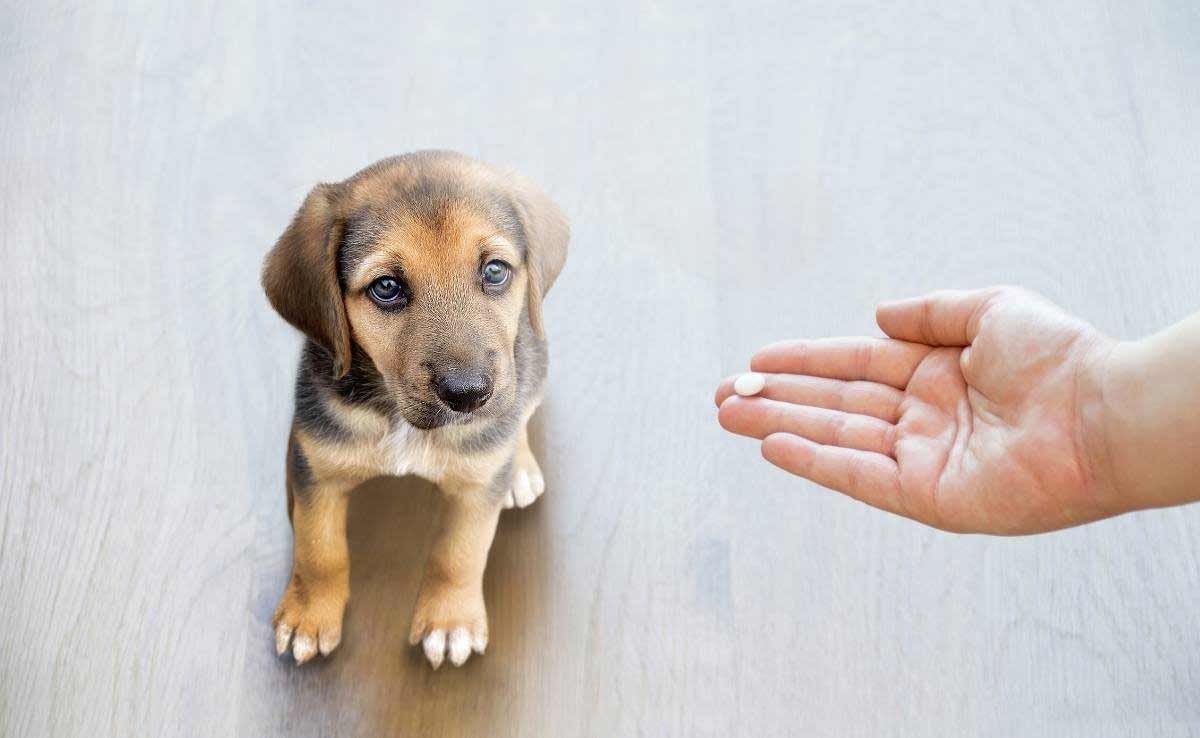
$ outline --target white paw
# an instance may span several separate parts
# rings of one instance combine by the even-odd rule
[[[318,655],[327,656],[337,648],[341,640],[343,615],[347,596],[345,592],[337,587],[313,591],[303,598],[297,595],[298,588],[293,582],[288,588],[278,607],[273,620],[275,625],[275,645],[277,654],[283,656],[290,649],[297,664],[304,664]]]
[[[504,505],[506,509],[515,507],[524,508],[536,501],[545,492],[545,480],[540,471],[535,469],[532,473],[523,468],[518,468],[514,474],[512,486],[505,499]]]
[[[456,666],[462,666],[473,652],[483,654],[488,644],[488,627],[486,611],[481,591],[455,589],[435,586],[423,587],[418,597],[409,638],[410,644],[420,646],[426,658],[435,670],[447,659]]]
[[[487,632],[470,632],[466,627],[460,626],[448,632],[441,629],[435,629],[429,632],[422,641],[422,648],[427,659],[434,669],[440,668],[446,656],[454,666],[461,666],[467,661],[472,652],[483,654],[487,645]]]

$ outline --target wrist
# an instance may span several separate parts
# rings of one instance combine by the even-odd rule
[[[1103,338],[1095,343],[1086,353],[1081,363],[1077,388],[1077,410],[1079,417],[1079,437],[1080,453],[1087,481],[1087,492],[1093,508],[1090,518],[1101,519],[1133,510],[1122,476],[1118,471],[1120,461],[1114,457],[1114,448],[1120,445],[1113,437],[1123,434],[1119,421],[1122,415],[1112,402],[1114,396],[1121,396],[1132,379],[1129,372],[1128,343]]]
[[[1200,374],[1200,343],[1197,332],[1179,331],[1177,327],[1141,340],[1115,343],[1099,363],[1099,400],[1085,436],[1096,473],[1097,491],[1112,514],[1180,504],[1196,500],[1200,491],[1195,482],[1200,468],[1200,423],[1197,419],[1197,378]]]

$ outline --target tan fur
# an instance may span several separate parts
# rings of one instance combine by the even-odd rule
[[[279,313],[333,355],[337,374],[342,376],[348,368],[351,338],[338,286],[335,259],[342,232],[339,188],[328,185],[318,185],[309,194],[295,217],[268,256],[263,271],[263,286],[272,304]]]
[[[448,494],[443,507],[441,525],[429,555],[410,630],[410,643],[416,645],[434,628],[450,631],[464,626],[475,639],[487,643],[487,621],[482,585],[487,556],[500,514],[499,506],[473,494],[469,486]]]
[[[293,525],[296,533],[294,551],[293,574],[273,618],[272,624],[279,634],[281,627],[296,638],[295,657],[300,664],[319,652],[327,655],[340,643],[342,621],[349,594],[349,555],[344,531],[349,490],[354,483],[343,480],[323,483],[316,490],[309,490],[306,504],[296,506],[293,512]]]
[[[290,646],[298,663],[329,652],[340,642],[343,613],[349,596],[349,562],[344,532],[349,491],[362,480],[383,474],[416,474],[439,484],[446,500],[415,607],[410,637],[414,644],[421,641],[435,669],[446,654],[458,665],[471,649],[482,654],[489,635],[481,581],[502,504],[513,506],[515,489],[495,489],[515,476],[526,486],[516,505],[528,505],[545,486],[541,470],[529,446],[526,425],[541,396],[518,393],[515,347],[524,311],[536,336],[542,337],[541,302],[566,258],[566,222],[551,201],[525,181],[447,151],[426,153],[379,162],[342,183],[315,187],[267,259],[262,282],[276,310],[330,355],[335,378],[349,375],[354,346],[366,354],[403,418],[436,405],[431,365],[446,361],[452,366],[488,364],[496,398],[465,424],[399,422],[368,402],[343,400],[326,389],[320,395],[320,422],[338,431],[306,426],[297,415],[289,447],[289,511],[296,534],[292,577],[275,614],[277,648],[282,654]],[[376,278],[401,276],[413,294],[409,305],[397,310],[382,309],[367,294]],[[493,258],[513,266],[510,281],[502,292],[487,292],[478,282],[479,268]],[[461,452],[479,432],[490,410],[508,413],[504,433],[468,454]],[[356,241],[352,264],[339,274],[339,249],[354,234],[353,219],[369,218],[369,253]],[[429,194],[447,182],[458,188],[454,199]],[[506,192],[512,204],[507,212],[486,193]],[[523,252],[510,234],[519,226]],[[514,429],[513,407],[522,412]],[[404,203],[409,195],[423,202]]]
[[[399,357],[393,350],[396,343],[411,344],[414,336],[423,336],[433,331],[470,334],[465,328],[465,322],[484,322],[490,327],[491,349],[510,351],[518,328],[527,277],[524,269],[515,274],[513,283],[500,301],[481,294],[466,294],[460,275],[474,271],[482,260],[501,257],[510,263],[519,263],[519,254],[482,215],[465,206],[450,208],[436,230],[414,218],[403,217],[387,226],[372,257],[348,276],[345,304],[354,339],[386,376],[411,377],[420,374],[419,364],[426,356],[412,350]],[[452,295],[458,298],[454,302],[444,299],[427,300],[396,316],[380,312],[364,292],[376,277],[388,275],[385,266],[400,263],[411,280],[439,296]],[[498,387],[512,383],[511,373],[503,372],[496,377]]]

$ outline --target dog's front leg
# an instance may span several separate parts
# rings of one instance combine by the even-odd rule
[[[288,481],[289,514],[294,532],[293,567],[290,580],[273,617],[278,655],[286,653],[290,644],[297,664],[303,664],[318,654],[329,655],[341,641],[344,611],[349,595],[349,558],[346,534],[346,516],[349,493],[357,480],[316,478],[308,466],[298,442],[294,438],[289,442]]]
[[[410,635],[410,644],[421,643],[426,657],[436,670],[447,655],[453,664],[462,665],[473,651],[483,654],[488,642],[488,625],[483,593],[483,576],[501,509],[501,498],[485,485],[446,485],[446,491],[439,530],[432,546],[414,612]],[[511,474],[507,466],[503,474]]]

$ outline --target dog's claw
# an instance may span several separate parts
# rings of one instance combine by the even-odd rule
[[[422,645],[426,657],[431,665],[435,670],[439,668],[443,662],[445,647],[445,633],[441,630],[434,630],[425,637]]]
[[[276,641],[276,650],[278,656],[282,656],[287,650],[291,640],[293,629],[284,623],[281,623],[277,626],[275,635]]]
[[[523,468],[515,473],[512,489],[512,492],[516,505],[523,508],[532,503],[535,498],[529,474]]]
[[[346,594],[338,590],[313,591],[305,599],[297,596],[294,584],[290,584],[273,617],[276,653],[280,656],[286,655],[290,649],[297,665],[304,664],[318,655],[329,656],[340,644]]]
[[[304,634],[299,634],[295,638],[292,648],[296,664],[301,665],[312,659],[318,651],[317,644],[311,636]]]
[[[448,641],[448,653],[450,661],[456,666],[461,666],[469,658],[472,648],[472,639],[466,628],[462,627],[458,627],[450,633]]]
[[[456,666],[461,666],[468,661],[473,651],[482,654],[486,648],[488,640],[488,629],[487,618],[481,592],[441,589],[431,586],[423,589],[415,609],[408,641],[414,646],[419,644],[424,656],[433,668],[437,669],[447,661]]]
[[[519,468],[514,472],[512,485],[505,498],[503,505],[504,509],[517,508],[524,508],[534,503],[545,492],[545,479],[535,463],[532,469]]]
[[[340,643],[341,635],[341,627],[335,628],[324,628],[320,633],[318,641],[319,652],[323,656],[327,656],[335,650]]]
[[[466,626],[458,626],[448,632],[443,629],[433,629],[420,641],[425,657],[436,671],[447,660],[454,666],[461,666],[468,661],[472,653],[484,654],[488,641],[486,633],[477,631],[473,633]]]

